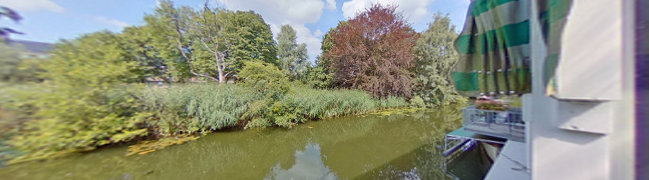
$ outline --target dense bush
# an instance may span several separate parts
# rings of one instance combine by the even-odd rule
[[[59,44],[48,61],[44,61],[40,66],[47,71],[40,74],[47,81],[38,85],[38,89],[34,91],[29,91],[21,96],[22,92],[16,94],[18,98],[15,102],[14,108],[28,108],[29,113],[23,114],[32,119],[25,123],[20,134],[11,140],[10,144],[26,154],[18,159],[29,159],[55,156],[67,152],[83,151],[90,150],[103,145],[128,141],[147,134],[147,130],[144,124],[148,113],[139,112],[139,106],[133,94],[133,88],[124,84],[136,80],[135,63],[124,54],[118,38],[113,34],[106,32],[101,32],[86,35],[76,40]]]
[[[0,42],[0,82],[11,82],[15,83],[22,82],[38,82],[42,79],[36,76],[43,70],[36,66],[39,62],[44,61],[43,59],[33,58],[25,58],[20,55],[25,51],[20,45],[14,44],[9,45]]]
[[[244,67],[239,74],[243,81],[243,86],[250,87],[265,95],[269,96],[271,98],[278,99],[285,93],[289,90],[288,77],[280,70],[276,66],[269,64],[261,62],[255,61],[244,62]]]
[[[307,84],[311,87],[320,89],[324,89],[331,88],[331,82],[333,78],[331,74],[327,72],[326,68],[319,64],[315,64],[317,65],[314,67],[309,68],[306,79],[306,84]]]
[[[380,5],[374,5],[365,11],[358,14],[344,23],[340,24],[330,35],[331,41],[336,45],[322,55],[329,60],[330,72],[333,72],[333,84],[339,87],[346,88],[361,89],[371,93],[377,97],[400,96],[410,98],[413,92],[413,75],[411,70],[415,65],[415,57],[412,50],[419,35],[396,10],[396,7],[384,7]]]
[[[429,26],[428,30],[422,33],[415,46],[414,51],[416,58],[415,78],[418,91],[415,92],[427,105],[447,105],[453,103],[460,103],[466,100],[458,95],[450,79],[450,72],[452,68],[456,63],[459,58],[453,46],[455,40],[458,36],[453,25],[448,15],[444,16],[439,13],[434,15],[434,20]]]

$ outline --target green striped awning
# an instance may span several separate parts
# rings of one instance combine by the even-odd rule
[[[531,91],[530,58],[530,14],[531,0],[474,0],[470,5],[466,21],[463,30],[455,43],[456,48],[460,55],[460,60],[451,75],[459,93],[466,96],[523,94]],[[557,92],[556,76],[555,70],[560,59],[561,43],[561,36],[573,0],[537,0],[538,16],[543,38],[547,51],[544,63],[543,81],[546,87],[546,94],[554,96]]]
[[[544,42],[547,47],[547,53],[544,64],[543,81],[546,86],[546,95],[552,96],[558,93],[557,87],[555,70],[558,64],[560,58],[561,44],[561,37],[565,23],[566,23],[567,17],[572,4],[572,0],[540,0],[536,3],[539,10],[539,20],[542,30]]]
[[[530,0],[475,0],[470,5],[468,14],[463,30],[455,43],[456,49],[460,55],[460,59],[451,75],[459,93],[466,96],[491,95],[489,96],[519,94],[531,92],[530,61],[530,27],[529,23],[530,11]]]

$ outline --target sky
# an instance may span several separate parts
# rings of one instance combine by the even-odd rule
[[[289,24],[296,30],[298,43],[306,43],[309,56],[312,61],[320,52],[320,43],[323,36],[329,29],[335,27],[339,21],[351,18],[359,12],[374,4],[391,5],[397,5],[397,11],[402,13],[407,20],[417,32],[425,31],[432,20],[433,14],[437,12],[448,14],[458,32],[462,27],[470,0],[212,0],[212,5],[234,10],[252,10],[260,14],[270,26],[275,37],[283,24]],[[72,39],[84,34],[104,30],[115,32],[121,32],[124,27],[144,25],[143,16],[152,13],[158,0],[0,0],[0,6],[5,6],[16,10],[24,19],[18,25],[5,18],[0,19],[0,27],[10,27],[26,34],[22,35],[15,35],[11,38],[25,40],[54,43],[62,39]],[[174,0],[174,4],[199,8],[204,4],[204,0]]]

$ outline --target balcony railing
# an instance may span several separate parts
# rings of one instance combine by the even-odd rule
[[[525,137],[525,123],[522,119],[522,113],[520,108],[510,108],[504,111],[490,110],[478,109],[474,106],[470,106],[463,109],[463,125],[466,130],[472,131],[481,134],[504,138],[516,141],[523,142]]]

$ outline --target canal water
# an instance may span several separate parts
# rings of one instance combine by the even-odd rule
[[[240,131],[217,132],[184,144],[171,146],[158,151],[143,155],[125,156],[127,146],[110,147],[87,153],[74,155],[53,160],[30,162],[12,165],[0,169],[0,179],[153,179],[157,180],[174,179],[326,179],[449,179],[440,168],[441,148],[445,133],[459,127],[461,122],[460,110],[451,108],[386,115],[375,114],[327,119],[305,123],[291,129],[271,128]]]

